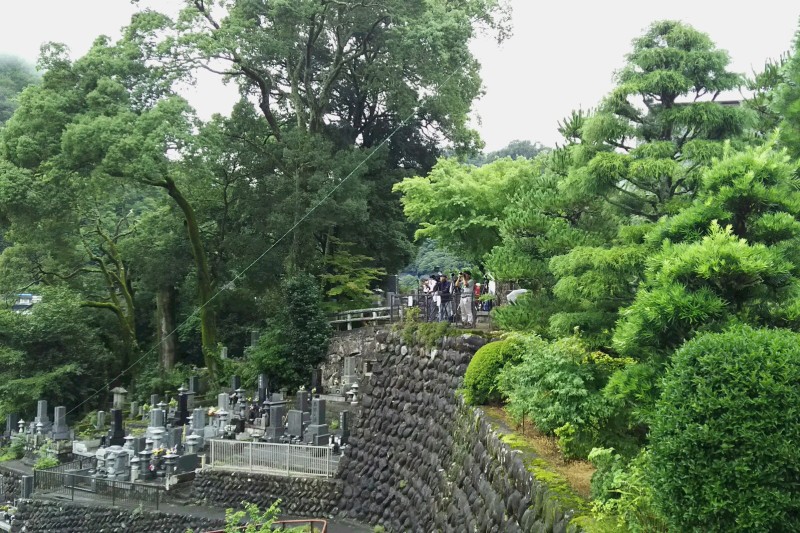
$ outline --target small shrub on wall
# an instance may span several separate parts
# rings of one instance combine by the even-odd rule
[[[518,343],[512,338],[489,343],[480,348],[473,357],[466,371],[464,379],[464,397],[466,402],[471,405],[482,405],[501,402],[504,398],[498,387],[497,380],[502,369],[518,355],[519,351]]]
[[[704,335],[689,342],[678,352],[664,382],[664,391],[655,413],[651,434],[653,467],[650,481],[656,502],[676,530],[718,532],[800,531],[800,366],[800,335],[786,330],[772,330],[737,327],[722,333]]]

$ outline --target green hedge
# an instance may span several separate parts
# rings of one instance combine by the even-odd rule
[[[664,392],[657,406],[651,431],[652,467],[650,478],[656,502],[677,531],[732,532],[800,531],[800,335],[786,330],[758,330],[747,327],[738,327],[722,333],[704,335],[687,343],[676,355],[664,383]]]
[[[500,372],[509,361],[513,360],[516,354],[514,341],[510,339],[487,343],[475,353],[466,371],[464,381],[464,398],[469,405],[482,405],[501,402],[503,397],[497,385],[497,379]]]

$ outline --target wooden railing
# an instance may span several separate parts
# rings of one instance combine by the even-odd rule
[[[345,324],[349,331],[355,326],[357,327],[395,321],[400,315],[400,308],[393,306],[387,307],[373,307],[369,309],[354,309],[347,311],[341,311],[332,315],[329,322],[332,326],[337,327]]]
[[[333,460],[331,448],[327,446],[317,446],[235,441],[214,439],[211,442],[209,467],[213,469],[267,473],[279,475],[306,477],[332,477],[335,473],[339,463]]]

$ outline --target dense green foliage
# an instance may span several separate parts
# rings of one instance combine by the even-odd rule
[[[293,387],[306,382],[311,370],[324,361],[330,333],[330,327],[323,311],[321,294],[313,276],[304,273],[287,279],[282,284],[277,303],[279,312],[268,322],[266,329],[259,338],[258,342],[248,350],[248,359],[245,364],[244,373],[245,381],[255,387],[258,374],[264,373],[272,377],[272,385],[278,387],[282,386]]]
[[[6,122],[12,115],[17,105],[16,100],[19,94],[28,86],[33,84],[38,80],[38,76],[32,66],[17,58],[6,56],[0,56],[0,126]]]
[[[443,159],[427,177],[410,178],[397,185],[407,217],[421,226],[416,236],[433,238],[469,251],[471,260],[498,278],[529,290],[515,305],[493,310],[494,323],[525,338],[520,364],[506,366],[496,381],[512,416],[533,421],[539,430],[556,438],[565,457],[591,457],[599,469],[592,486],[597,511],[624,530],[667,531],[666,515],[676,530],[758,530],[797,529],[794,480],[772,474],[776,465],[793,463],[793,457],[775,457],[797,444],[793,432],[767,429],[785,427],[776,417],[781,408],[791,424],[792,409],[778,402],[774,413],[761,409],[792,380],[789,362],[781,365],[786,372],[774,377],[767,356],[750,367],[733,359],[734,352],[762,354],[751,328],[800,328],[800,189],[798,163],[800,148],[800,40],[791,56],[770,62],[750,80],[728,70],[729,56],[706,35],[679,21],[654,22],[633,44],[611,93],[592,111],[575,111],[558,125],[566,143],[531,159],[497,160],[477,168]],[[686,349],[703,361],[698,347],[728,330],[732,347],[707,366],[707,377],[694,366],[684,371],[681,392],[672,382]],[[721,95],[744,86],[753,94],[740,105]],[[723,383],[749,391],[735,406]],[[765,521],[770,498],[778,511],[773,522]],[[770,334],[788,338],[795,334],[784,331]],[[742,410],[727,417],[725,409]],[[725,446],[716,460],[718,442]],[[751,484],[741,490],[739,478]]]
[[[651,484],[659,489],[654,494],[655,502],[678,530],[723,532],[776,531],[797,523],[800,495],[796,488],[800,478],[800,427],[796,408],[800,400],[800,335],[786,331],[737,327],[723,333],[705,335],[689,342],[675,354],[653,421],[651,440],[653,471]]]
[[[86,392],[99,389],[112,377],[117,365],[112,355],[102,342],[100,336],[93,323],[92,313],[83,308],[74,294],[62,289],[43,290],[43,302],[34,306],[30,314],[16,314],[7,309],[0,309],[0,366],[4,377],[0,385],[0,417],[15,412],[33,412],[38,399],[47,398],[57,405],[76,405],[84,400]]]
[[[172,388],[190,372],[207,376],[212,389],[243,365],[220,358],[223,345],[234,359],[242,357],[251,332],[266,329],[253,372],[269,370],[275,383],[308,383],[310,368],[321,360],[327,336],[323,311],[371,305],[373,291],[409,262],[412,254],[411,232],[392,186],[407,176],[427,173],[445,150],[462,157],[474,154],[482,144],[468,123],[472,102],[481,93],[479,66],[468,46],[478,30],[505,38],[508,19],[504,6],[496,0],[424,0],[337,4],[312,0],[235,2],[185,2],[175,19],[152,10],[137,12],[116,40],[99,35],[85,56],[73,58],[62,44],[50,43],[41,48],[39,84],[28,68],[12,60],[0,60],[0,184],[0,291],[12,304],[16,294],[28,291],[60,302],[53,294],[70,294],[63,321],[45,325],[46,303],[40,315],[8,316],[0,381],[16,389],[3,397],[3,410],[28,411],[35,397],[70,406],[110,385],[115,376],[138,397]],[[179,92],[203,69],[237,85],[241,98],[230,114],[201,121]],[[65,346],[59,355],[53,335],[26,340],[17,331],[26,320],[43,332],[79,328],[84,346]],[[80,335],[64,334],[65,345]],[[299,287],[280,280],[303,280]]]
[[[465,401],[472,405],[481,405],[498,403],[503,399],[497,384],[497,378],[506,364],[513,362],[518,355],[518,347],[516,341],[512,338],[489,343],[480,348],[475,354],[468,365],[464,378],[463,390]]]
[[[786,331],[737,327],[723,333],[704,335],[688,343],[675,354],[653,422],[651,439],[653,469],[651,485],[659,488],[655,495],[656,502],[675,527],[683,531],[701,529],[708,531],[766,531],[797,529],[800,500],[794,487],[800,478],[798,467],[798,435],[797,405],[800,400],[797,383],[800,378],[800,335]]]

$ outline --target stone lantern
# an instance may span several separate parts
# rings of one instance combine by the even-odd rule
[[[116,387],[110,391],[113,395],[113,408],[117,409],[122,410],[126,404],[126,402],[128,391],[122,387]]]

